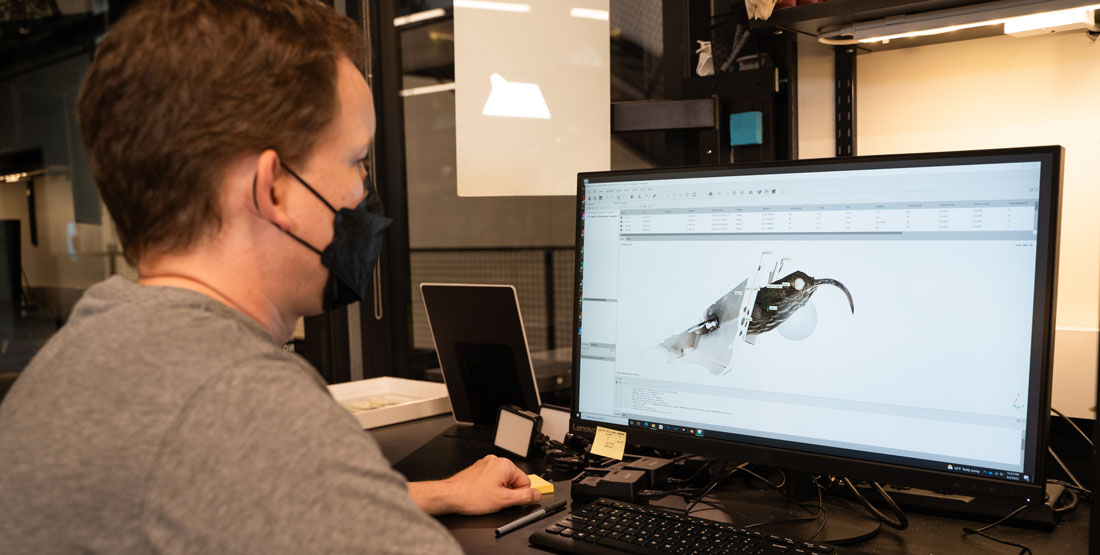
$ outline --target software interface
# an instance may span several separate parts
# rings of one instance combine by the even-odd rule
[[[824,452],[840,449],[917,461],[918,466],[1025,482],[1024,443],[1029,387],[1040,174],[1040,162],[1009,163],[687,178],[630,177],[586,184],[582,208],[579,410],[580,418],[714,438],[738,439]]]

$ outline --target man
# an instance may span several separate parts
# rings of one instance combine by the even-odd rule
[[[430,513],[484,513],[540,500],[523,473],[507,460],[488,457],[447,480],[408,484],[390,468],[373,441],[330,396],[312,366],[281,350],[299,317],[345,304],[364,293],[386,220],[371,213],[370,188],[363,164],[376,125],[371,95],[357,65],[363,58],[362,34],[347,20],[314,0],[150,0],[132,9],[103,39],[80,93],[78,114],[97,185],[118,229],[126,258],[139,270],[137,284],[115,277],[88,289],[66,324],[33,360],[0,407],[0,553],[102,552],[107,553],[319,553],[340,552],[449,553],[460,549]]]

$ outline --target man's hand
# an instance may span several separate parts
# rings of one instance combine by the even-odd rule
[[[530,479],[508,459],[488,455],[450,478],[438,481],[412,482],[408,484],[409,495],[422,510],[433,515],[452,513],[471,515],[488,514],[509,506],[536,503],[541,499],[541,492],[530,487]]]

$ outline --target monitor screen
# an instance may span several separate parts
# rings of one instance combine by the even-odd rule
[[[1054,277],[1062,148],[1039,148],[856,158],[684,169],[579,174],[573,429],[611,427],[628,431],[628,441],[860,479],[1025,497],[1038,491],[1048,418]]]

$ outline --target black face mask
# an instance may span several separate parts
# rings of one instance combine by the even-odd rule
[[[344,208],[337,210],[311,186],[287,166],[281,164],[284,169],[290,173],[334,213],[334,230],[332,242],[322,251],[288,231],[282,231],[321,256],[321,264],[329,270],[330,274],[325,286],[322,304],[323,310],[330,311],[366,298],[372,275],[383,245],[383,231],[392,224],[392,219],[383,216],[381,199],[367,177],[363,183],[368,195],[353,209]],[[254,203],[256,193],[254,181]]]

